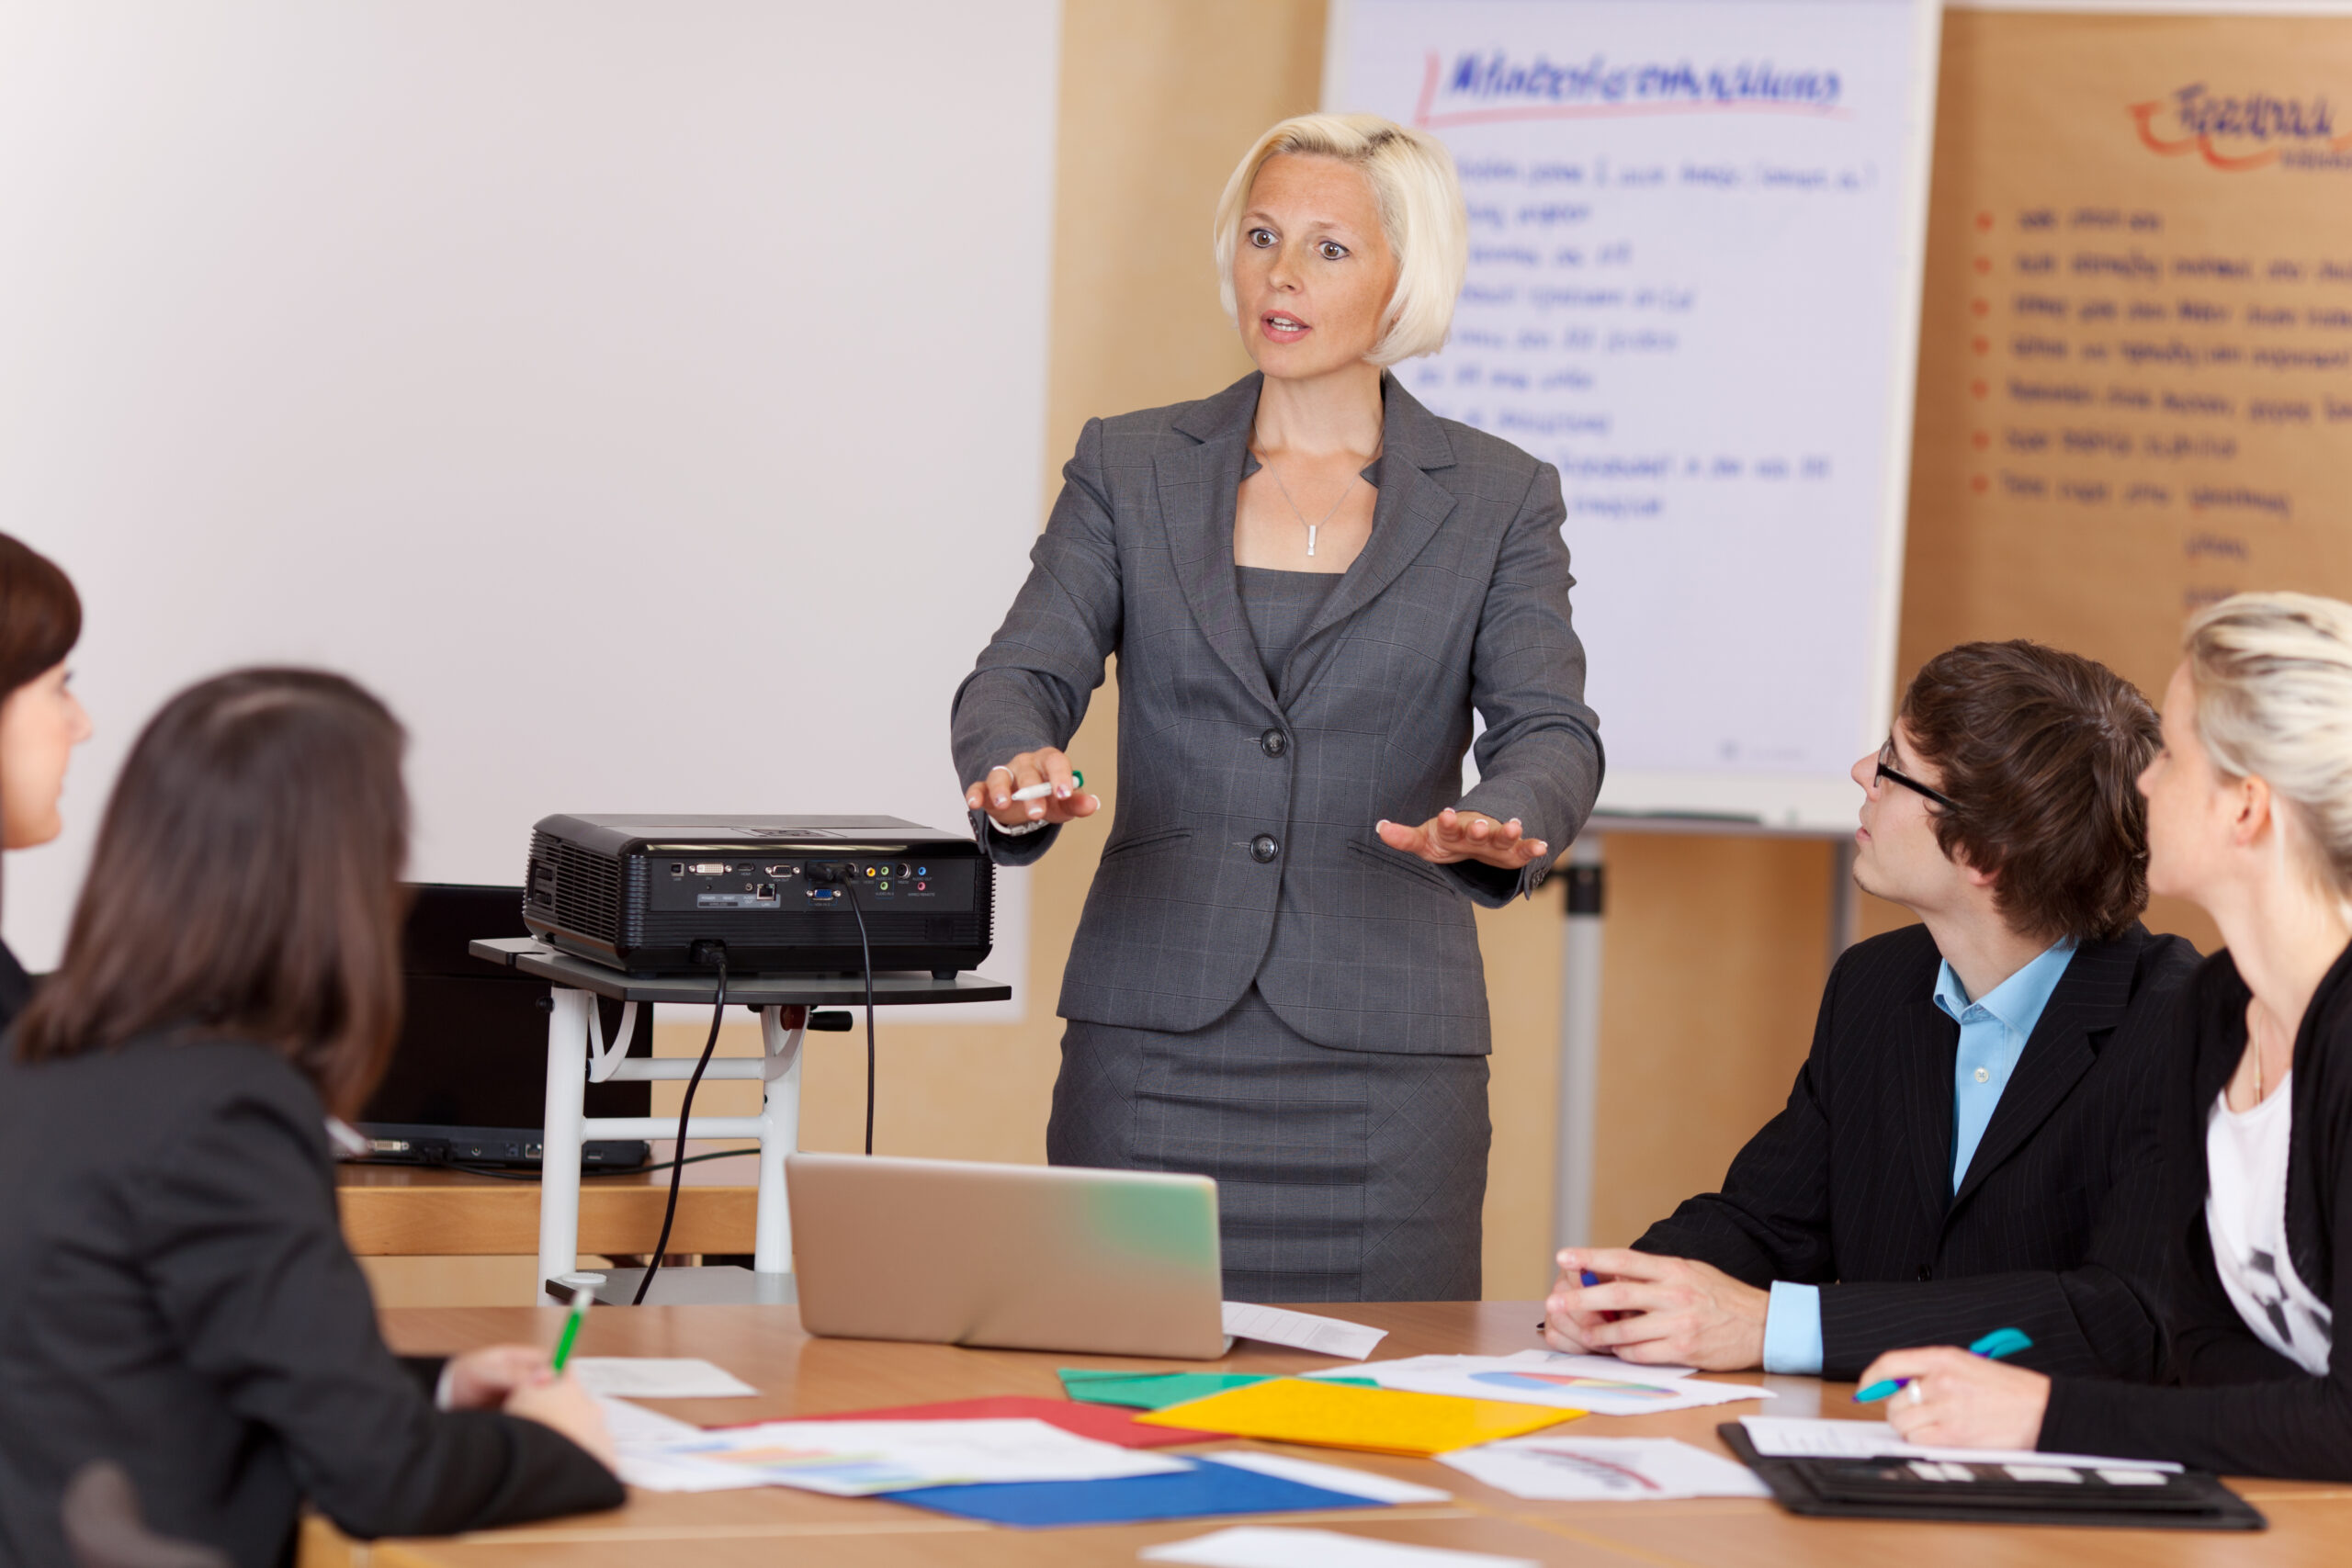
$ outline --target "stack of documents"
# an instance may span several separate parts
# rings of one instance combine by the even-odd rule
[[[1287,1457],[1236,1450],[1187,1461],[1183,1473],[1085,1482],[955,1486],[894,1493],[889,1499],[961,1517],[1023,1528],[1119,1524],[1158,1519],[1292,1511],[1327,1511],[1450,1501],[1450,1493],[1372,1474]]]
[[[1504,1357],[1431,1355],[1346,1368],[1344,1376],[1372,1380],[1383,1388],[1532,1404],[1611,1416],[1659,1414],[1725,1403],[1772,1398],[1771,1392],[1760,1386],[1713,1382],[1696,1379],[1688,1367],[1645,1367],[1607,1357],[1532,1349]]]
[[[1440,1455],[1441,1461],[1490,1485],[1521,1498],[1570,1501],[1663,1500],[1706,1496],[1770,1496],[1770,1491],[1745,1465],[1671,1438],[1602,1438],[1546,1434]]]
[[[644,1399],[691,1399],[753,1396],[759,1391],[721,1368],[703,1359],[574,1357],[568,1365],[583,1388],[594,1396]]]
[[[1222,1303],[1223,1332],[1236,1338],[1248,1338],[1356,1360],[1368,1357],[1387,1331],[1342,1320],[1254,1303],[1227,1302]]]
[[[1889,1423],[1835,1419],[1743,1416],[1740,1424],[1758,1455],[1772,1458],[1861,1458],[1890,1457],[1966,1463],[2135,1470],[2177,1473],[2184,1467],[2169,1461],[2009,1450],[1969,1449],[1914,1444],[1904,1441]]]
[[[1524,1434],[1575,1417],[1579,1412],[1487,1400],[1338,1384],[1323,1380],[1276,1378],[1136,1416],[1138,1424],[1176,1426],[1269,1440],[1421,1457]]]
[[[673,1437],[639,1455],[624,1447],[624,1461],[639,1457],[653,1462],[647,1469],[687,1483],[671,1489],[706,1489],[695,1478],[707,1479],[712,1490],[725,1484],[775,1484],[843,1496],[865,1496],[920,1488],[989,1483],[1080,1481],[1177,1473],[1187,1468],[1181,1461],[1084,1438],[1036,1419],[880,1421],[784,1421],[694,1432],[692,1437]]]
[[[1234,1527],[1189,1540],[1148,1547],[1137,1554],[1142,1561],[1195,1565],[1199,1568],[1297,1568],[1306,1563],[1319,1568],[1540,1568],[1532,1560],[1391,1541],[1324,1530],[1271,1527]]]

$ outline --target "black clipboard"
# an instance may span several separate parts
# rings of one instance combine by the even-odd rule
[[[1718,1437],[1769,1486],[1777,1503],[1793,1514],[1813,1517],[2139,1529],[2259,1530],[2267,1529],[2266,1517],[2209,1473],[2160,1472],[2161,1480],[2136,1483],[2110,1481],[2097,1470],[2067,1465],[2031,1466],[1925,1461],[1889,1457],[1869,1459],[1763,1456],[1758,1452],[1739,1422],[1719,1425]],[[2018,1469],[2049,1471],[2048,1477],[2018,1476]]]

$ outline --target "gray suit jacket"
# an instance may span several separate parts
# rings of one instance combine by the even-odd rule
[[[1378,486],[1371,539],[1291,655],[1276,700],[1238,596],[1231,536],[1261,378],[1253,374],[1212,399],[1088,423],[1015,604],[952,704],[957,777],[967,784],[1020,751],[1069,744],[1111,654],[1120,656],[1117,813],[1067,967],[1059,1014],[1102,1023],[1182,1032],[1214,1022],[1255,983],[1280,1016],[1306,1039],[1336,1049],[1475,1055],[1488,1050],[1487,999],[1470,901],[1497,907],[1539,885],[1547,868],[1438,867],[1385,848],[1374,831],[1382,818],[1418,825],[1449,804],[1524,822],[1526,832],[1562,851],[1589,814],[1604,766],[1593,713],[1581,702],[1586,660],[1569,616],[1570,575],[1557,471],[1504,441],[1433,415],[1385,377],[1385,457],[1365,476]],[[1024,864],[1045,852],[1057,829],[1005,838],[976,814],[975,828],[1000,863]],[[1465,796],[1459,788],[1475,705],[1488,726],[1476,742],[1481,782]]]

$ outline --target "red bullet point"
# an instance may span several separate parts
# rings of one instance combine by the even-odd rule
[[[1983,256],[1975,257],[1973,264],[1976,272],[1981,275],[1989,274],[1992,268],[1992,263],[1990,258]]]
[[[1990,212],[1979,212],[1975,218],[1975,225],[1979,231],[1988,231],[1993,228],[1995,220]]]
[[[1988,395],[1988,388],[1987,383],[1980,379],[1971,382],[1971,390],[1973,395],[1980,400]]]
[[[1975,449],[1982,451],[1987,449],[1990,444],[1989,433],[1978,431],[1972,435],[1972,443]]]
[[[1972,313],[1981,318],[1988,314],[1990,308],[1989,303],[1985,299],[1979,299],[1972,300],[1970,308]]]
[[[1981,494],[1987,491],[1989,487],[1989,480],[1984,475],[1973,476],[1970,481],[1970,487],[1973,491]]]
[[[1981,355],[1989,352],[1989,340],[1983,336],[1976,336],[1972,341],[1972,345],[1973,352]]]

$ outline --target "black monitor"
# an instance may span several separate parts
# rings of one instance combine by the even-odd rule
[[[401,1033],[387,1073],[362,1112],[357,1129],[376,1145],[376,1159],[417,1164],[538,1166],[544,1114],[549,993],[547,983],[469,956],[468,942],[485,937],[526,937],[522,886],[416,884],[404,933],[405,1010]],[[586,1085],[585,1111],[590,1117],[650,1115],[650,1084],[639,1081]],[[647,1164],[650,1147],[644,1140],[590,1142],[583,1147],[583,1169],[629,1169]],[[639,1007],[628,1055],[650,1055],[653,1008]],[[598,999],[604,1037],[610,1040],[620,1026],[621,1003]]]

